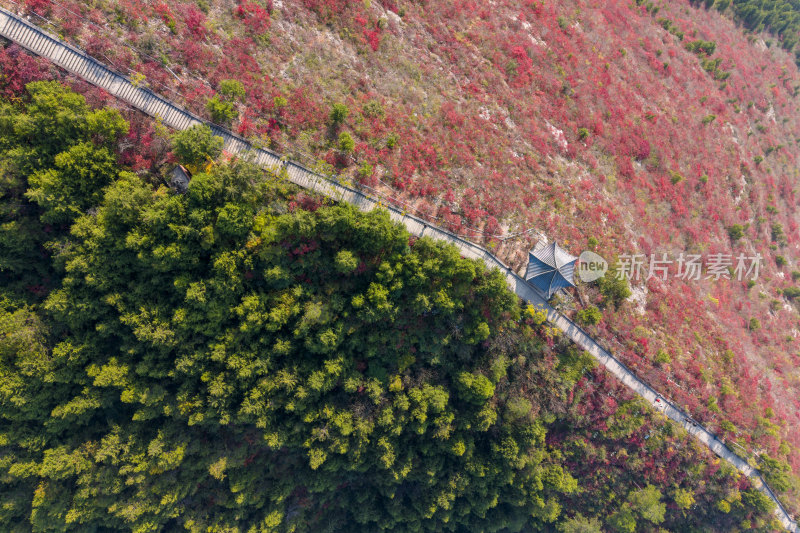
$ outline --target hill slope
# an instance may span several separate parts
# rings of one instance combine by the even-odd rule
[[[532,529],[597,530],[603,525],[622,531],[660,526],[682,531],[700,527],[723,531],[772,528],[769,500],[725,464],[713,459],[680,429],[637,400],[543,324],[543,317],[533,309],[520,309],[498,272],[488,273],[481,263],[460,258],[455,248],[410,236],[379,210],[365,215],[342,206],[324,207],[247,163],[221,161],[207,172],[197,172],[184,195],[169,190],[155,174],[136,175],[116,163],[125,136],[142,134],[112,109],[94,109],[60,84],[38,81],[11,101],[0,99],[0,160],[6,177],[0,198],[0,245],[5,259],[0,297],[0,523],[9,531],[163,530],[300,531],[376,530]],[[174,138],[174,155],[187,165],[220,153],[214,142],[187,132]],[[19,281],[36,279],[49,271],[52,285],[35,291]]]
[[[422,211],[468,233],[468,225],[495,234],[532,228],[569,243],[574,253],[592,245],[609,260],[621,254],[761,254],[766,262],[752,287],[746,281],[658,279],[634,281],[636,300],[605,311],[597,332],[618,342],[623,359],[700,418],[743,447],[785,461],[800,473],[796,284],[792,274],[797,268],[796,165],[800,132],[796,110],[798,75],[792,56],[761,36],[745,35],[725,14],[678,1],[661,6],[611,2],[496,2],[489,7],[479,3],[364,3],[307,1],[294,3],[220,2],[153,4],[119,2],[87,6],[58,2],[32,2],[30,9],[60,21],[58,30],[99,56],[142,73],[147,83],[175,88],[199,111],[270,141],[279,149],[299,147],[367,184],[395,189]],[[530,241],[522,239],[497,243],[499,254],[520,265]],[[601,299],[595,288],[582,288],[590,302]],[[91,21],[107,25],[101,31]]]

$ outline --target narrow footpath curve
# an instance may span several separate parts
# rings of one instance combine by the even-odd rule
[[[387,209],[392,219],[405,225],[408,231],[415,236],[426,236],[450,242],[459,248],[462,256],[481,260],[491,268],[496,267],[504,274],[511,290],[521,298],[546,312],[548,321],[560,330],[570,339],[593,356],[610,372],[636,393],[665,415],[679,424],[713,452],[733,465],[750,479],[752,484],[771,498],[776,505],[775,514],[785,528],[793,533],[800,533],[800,529],[757,470],[733,452],[713,434],[642,380],[572,321],[548,305],[545,299],[510,268],[487,250],[432,224],[352,188],[315,173],[297,163],[286,160],[270,150],[252,147],[249,142],[225,129],[207,122],[194,114],[147,89],[135,85],[126,77],[113,71],[82,51],[63,42],[26,20],[0,7],[0,35],[35,54],[48,59],[58,66],[105,90],[131,106],[153,117],[160,118],[164,124],[174,129],[182,130],[198,124],[208,124],[215,134],[223,138],[225,150],[237,154],[251,153],[257,164],[275,171],[285,170],[289,180],[297,185],[339,201],[352,204],[364,211],[379,208]]]

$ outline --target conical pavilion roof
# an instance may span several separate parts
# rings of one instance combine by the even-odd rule
[[[554,242],[532,250],[529,254],[529,263],[525,275],[525,279],[549,298],[559,289],[574,286],[574,270],[577,257],[572,256]]]

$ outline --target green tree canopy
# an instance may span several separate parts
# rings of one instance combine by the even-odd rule
[[[195,125],[185,130],[177,132],[173,137],[174,152],[180,163],[190,166],[195,172],[210,161],[218,158],[222,151],[223,145],[223,138],[213,135],[211,128],[206,125]]]
[[[186,195],[172,196],[153,189],[132,174],[123,173],[107,188],[98,212],[80,217],[72,228],[73,242],[59,257],[65,269],[62,287],[47,298],[47,309],[69,334],[54,345],[52,355],[31,371],[18,359],[7,372],[20,376],[18,393],[31,402],[3,401],[5,426],[15,444],[5,450],[11,466],[10,482],[39,492],[30,509],[18,502],[14,511],[45,523],[89,522],[102,513],[109,524],[164,528],[178,515],[202,527],[233,527],[237,522],[317,524],[319,529],[338,529],[352,523],[367,530],[452,523],[484,528],[501,523],[551,522],[559,516],[557,493],[575,490],[575,482],[555,465],[544,444],[545,430],[540,422],[505,423],[488,367],[501,376],[509,360],[495,361],[480,339],[518,309],[499,272],[487,276],[481,263],[461,259],[454,249],[423,238],[410,247],[407,234],[382,211],[363,215],[343,206],[278,216],[258,206],[276,194],[257,169],[239,163],[195,176]],[[46,417],[42,439],[28,444],[22,436],[42,423]],[[115,493],[99,494],[91,488],[113,481],[120,487]],[[331,264],[346,265],[350,274],[342,277]],[[459,382],[464,394],[450,391],[450,382]],[[136,471],[142,482],[127,482]]]
[[[101,200],[104,187],[114,179],[118,172],[114,150],[118,139],[128,132],[128,125],[116,110],[91,110],[82,97],[59,83],[41,81],[28,84],[24,99],[17,103],[0,102],[0,281],[8,293],[13,292],[16,298],[30,299],[40,292],[56,278],[44,244],[66,233],[71,222]]]

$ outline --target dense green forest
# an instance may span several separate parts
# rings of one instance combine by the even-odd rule
[[[4,531],[379,531],[651,531],[770,530],[771,502],[729,467],[696,447],[686,434],[635,399],[545,325],[542,315],[519,304],[498,272],[459,256],[456,249],[425,238],[416,240],[381,212],[364,213],[304,196],[281,179],[245,161],[222,161],[194,175],[186,194],[172,192],[161,176],[127,171],[118,163],[117,150],[130,126],[117,110],[89,108],[83,97],[55,82],[34,82],[17,99],[0,103],[0,276],[0,528]],[[219,155],[219,145],[199,128],[174,138],[175,157],[188,164]]]
[[[800,36],[800,1],[796,0],[693,0],[692,3],[696,5],[702,5],[709,9],[713,8],[723,12],[730,9],[736,19],[744,25],[747,29],[755,32],[768,31],[779,38],[781,46],[787,50],[794,50]],[[800,51],[797,51],[796,55],[800,62]]]

